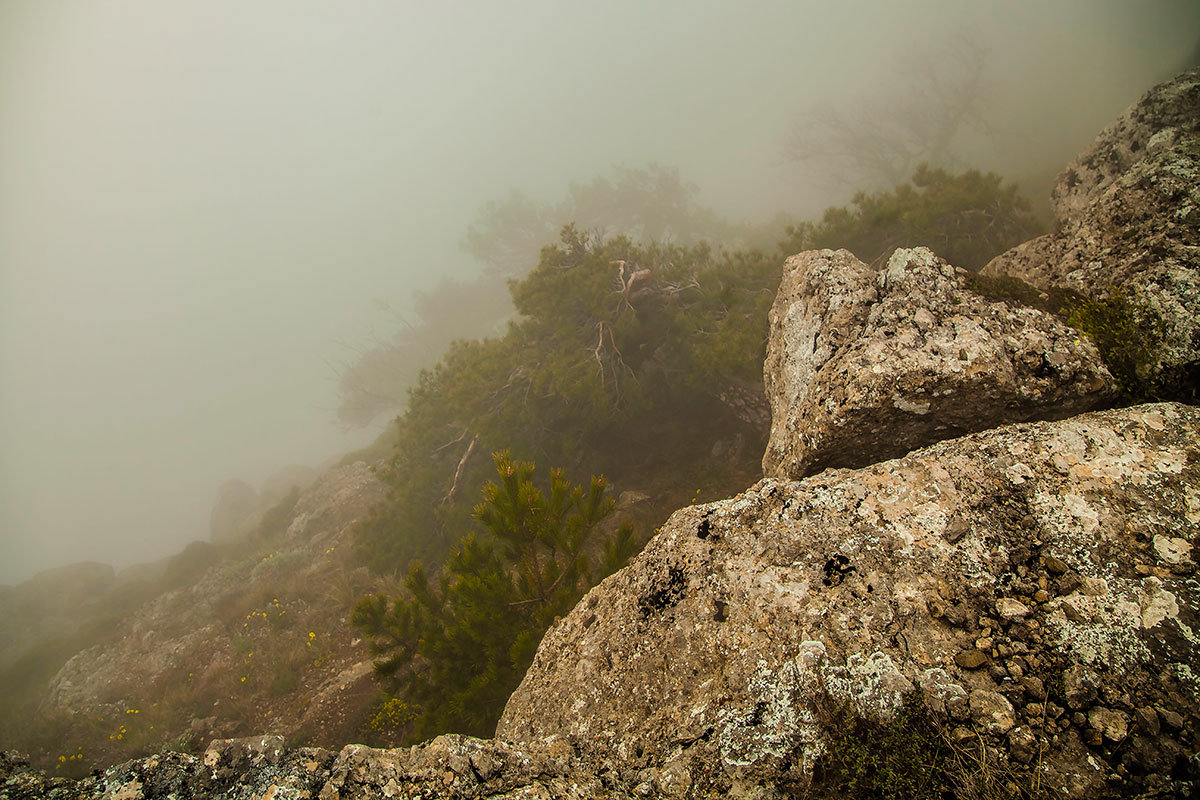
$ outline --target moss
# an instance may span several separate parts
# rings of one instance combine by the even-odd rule
[[[1105,364],[1113,376],[1119,390],[1132,402],[1160,399],[1155,387],[1157,378],[1155,371],[1166,328],[1160,317],[1146,303],[1135,300],[1118,287],[1110,287],[1098,298],[1090,298],[1069,289],[1051,288],[1044,291],[1015,277],[970,273],[963,278],[966,287],[987,299],[1035,308],[1062,317],[1067,324],[1083,332],[1096,346]],[[1174,392],[1182,397],[1186,392]]]
[[[847,704],[824,709],[823,726],[828,732],[827,752],[816,765],[814,787],[830,796],[850,798],[940,798],[950,786],[946,772],[949,751],[936,725],[929,717],[920,694],[915,691],[906,697],[899,712],[889,721],[864,716]]]
[[[967,288],[988,300],[1008,302],[1017,305],[1034,308],[1053,314],[1063,316],[1065,309],[1075,302],[1082,299],[1082,295],[1069,289],[1053,288],[1044,291],[1018,278],[1010,276],[994,276],[971,272],[964,275],[964,283]]]
[[[1165,333],[1165,327],[1160,317],[1146,304],[1129,297],[1120,288],[1110,287],[1105,296],[1096,299],[1080,297],[1069,303],[1065,310],[1068,324],[1082,331],[1093,341],[1113,376],[1119,390],[1135,403],[1156,398],[1152,380]]]

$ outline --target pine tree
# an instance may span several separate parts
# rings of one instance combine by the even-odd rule
[[[508,698],[529,665],[543,633],[556,616],[564,615],[596,580],[620,567],[635,549],[631,530],[624,525],[605,542],[595,543],[597,526],[614,508],[604,477],[593,476],[588,487],[571,485],[561,470],[551,470],[549,492],[544,494],[534,483],[535,464],[513,460],[506,451],[493,455],[499,482],[488,481],[473,515],[488,535],[469,534],[458,543],[434,585],[420,564],[413,566],[406,580],[407,596],[391,600],[383,596],[366,597],[355,608],[351,621],[368,638],[376,673],[387,689],[415,710],[412,740],[450,731],[489,737]],[[592,567],[590,555],[598,550],[604,554],[597,571]]]

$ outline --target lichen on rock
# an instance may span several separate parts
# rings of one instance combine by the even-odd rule
[[[766,781],[784,790],[821,757],[824,738],[812,709],[820,696],[852,703],[860,713],[886,718],[913,689],[925,690],[930,710],[949,724],[968,724],[1003,754],[1007,735],[1019,726],[1055,766],[1041,778],[1069,795],[1105,784],[1126,757],[1092,745],[1087,712],[1097,705],[1130,713],[1136,707],[1160,706],[1194,720],[1195,698],[1197,601],[1191,568],[1173,570],[1154,547],[1155,538],[1196,541],[1200,527],[1187,521],[1188,487],[1200,482],[1200,409],[1164,404],[1088,414],[1062,421],[1013,425],[949,441],[858,470],[830,470],[799,482],[766,479],[735,499],[679,510],[631,566],[594,588],[574,612],[551,629],[499,724],[498,737],[528,744],[549,736],[573,736],[606,750],[664,761],[680,755],[717,765],[708,778],[711,792]],[[1182,741],[1141,736],[1145,769],[1161,769]],[[681,576],[674,602],[646,614],[639,602],[671,573]],[[1078,664],[1090,670],[1093,698],[1065,697],[1062,675]],[[1085,714],[1080,723],[1045,721],[1047,701]],[[960,663],[962,652],[980,652],[988,665]],[[1016,771],[1027,770],[1021,757],[1005,757]]]

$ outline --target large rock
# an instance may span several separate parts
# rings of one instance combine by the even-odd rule
[[[876,271],[844,250],[807,251],[787,259],[781,286],[772,309],[765,373],[767,392],[772,408],[772,434],[762,463],[765,476],[799,478],[830,466],[861,466],[903,454],[917,447],[1008,422],[1066,417],[1098,406],[1113,398],[1113,383],[1094,346],[1055,316],[1033,308],[985,298],[968,288],[966,273],[945,263],[925,248],[896,250],[883,271]]]
[[[1068,288],[1094,298],[1111,297],[1116,289],[1163,321],[1164,335],[1146,370],[1153,392],[1194,400],[1200,380],[1200,70],[1191,70],[1155,88],[1135,104],[1064,171],[1052,193],[1057,230],[999,256],[983,269],[984,274],[1014,276],[1044,288]]]
[[[331,468],[301,495],[292,512],[293,516],[287,531],[287,539],[305,541],[318,545],[347,534],[350,528],[386,497],[386,487],[378,478],[373,468],[364,462],[359,462]]]
[[[496,737],[524,744],[565,736],[652,765],[699,797],[762,786],[784,791],[800,783],[830,743],[820,709],[845,704],[866,716],[889,719],[916,688],[933,715],[965,741],[984,743],[998,766],[1074,798],[1114,787],[1124,794],[1145,774],[1186,774],[1192,734],[1200,721],[1197,593],[1191,549],[1200,543],[1200,408],[1161,404],[1088,414],[1064,421],[1020,424],[956,439],[860,470],[831,470],[799,482],[765,479],[737,498],[679,510],[633,563],[592,590],[570,614],[550,629],[500,721]],[[1123,712],[1160,707],[1186,720],[1185,732],[1131,733],[1138,741],[1118,751],[1104,745],[1116,723],[1090,706]],[[1073,717],[1062,709],[1065,671],[1086,667],[1095,692]],[[1040,752],[1040,778],[1025,762]]]

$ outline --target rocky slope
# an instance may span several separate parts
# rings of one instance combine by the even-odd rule
[[[1091,347],[1053,316],[977,295],[959,272],[922,250],[901,250],[878,275],[832,250],[795,256],[774,316],[767,380],[774,420],[764,479],[733,499],[680,509],[630,566],[600,584],[548,632],[491,741],[447,735],[407,750],[285,748],[278,737],[217,741],[200,756],[168,753],[121,764],[77,782],[48,778],[10,754],[0,760],[0,798],[314,797],[754,797],[912,789],[931,796],[1190,797],[1200,781],[1200,667],[1195,553],[1200,545],[1200,409],[1173,402],[1077,414],[1113,400],[1111,380]],[[1196,136],[1198,73],[1188,73],[1152,92],[1096,141],[1055,190],[1061,229],[988,265],[991,275],[1016,274],[1038,285],[1101,296],[1113,285],[1153,310],[1164,334],[1148,376],[1179,397],[1196,362]],[[166,605],[152,606],[132,621],[123,644],[104,647],[59,674],[49,706],[87,704],[115,680],[134,688],[147,654],[214,655],[233,697],[283,615],[253,572],[272,568],[259,565],[166,601],[200,606],[186,627],[173,628]],[[320,562],[344,535],[352,515],[325,511],[357,493],[329,486],[301,506],[283,541],[309,565],[299,572],[308,588],[330,577]],[[230,591],[253,637],[210,622],[205,604]],[[311,683],[339,697],[333,670]],[[251,697],[269,711],[269,684],[260,682]]]
[[[100,642],[70,657],[44,689],[37,720],[52,733],[50,758],[80,755],[93,764],[105,757],[118,758],[168,741],[183,746],[202,744],[213,738],[271,730],[302,741],[318,734],[339,742],[356,731],[375,692],[369,658],[355,642],[346,618],[357,597],[378,587],[377,579],[346,564],[352,528],[384,496],[384,489],[367,464],[360,462],[330,469],[313,486],[274,511],[270,527],[221,552],[151,598],[128,611]]]

